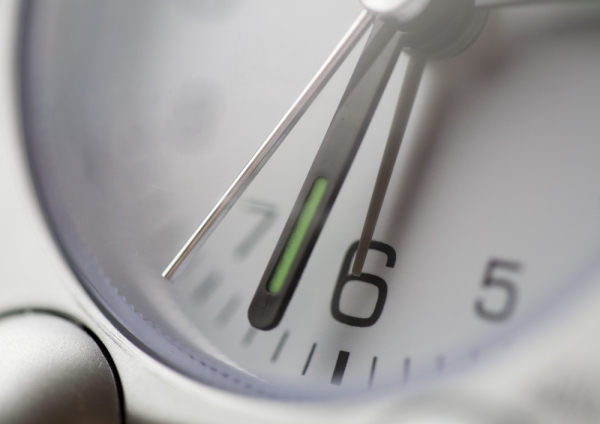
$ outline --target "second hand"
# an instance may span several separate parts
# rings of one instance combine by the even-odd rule
[[[375,17],[364,9],[359,16],[311,81],[268,137],[200,225],[186,242],[162,273],[163,278],[172,279],[178,269],[195,248],[199,247],[207,238],[262,168],[295,125],[350,52],[366,31]]]

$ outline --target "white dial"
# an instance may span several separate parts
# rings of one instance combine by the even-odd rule
[[[598,3],[523,6],[492,11],[481,34],[468,49],[455,57],[428,62],[361,278],[351,276],[350,266],[364,221],[408,58],[402,52],[364,139],[281,322],[274,330],[260,331],[250,325],[246,312],[363,47],[358,46],[210,237],[169,282],[161,277],[161,271],[250,157],[362,8],[346,1],[271,3],[241,0],[213,2],[134,3],[78,3],[67,15],[63,3],[34,2],[28,14],[24,95],[27,143],[40,194],[56,234],[84,285],[120,327],[151,354],[192,377],[230,390],[277,397],[321,397],[388,389],[462,369],[492,351],[506,349],[512,333],[550,312],[565,293],[578,288],[578,281],[600,255],[599,120],[600,27],[594,23],[600,15]]]

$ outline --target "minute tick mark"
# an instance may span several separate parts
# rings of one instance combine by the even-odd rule
[[[309,366],[311,360],[317,345],[317,343],[314,343],[310,351],[304,367],[302,373],[302,375],[305,375]]]
[[[287,329],[283,334],[271,358],[271,362],[274,363],[276,362],[286,342],[289,335],[289,331]]]
[[[245,334],[242,340],[242,346],[246,347],[249,346],[252,342],[258,330],[251,326]]]
[[[335,366],[331,381],[331,384],[336,385],[341,385],[350,354],[349,352],[340,350],[338,356]]]
[[[375,374],[377,361],[377,356],[373,357],[370,374],[369,381],[369,390],[372,386]]]
[[[211,272],[201,283],[196,290],[192,293],[192,297],[196,299],[201,303],[204,303],[216,290],[221,282],[221,276],[216,272]]]
[[[239,307],[241,303],[241,297],[238,295],[234,295],[230,297],[230,298],[220,311],[217,316],[215,320],[216,325],[220,327],[226,326],[233,316]]]
[[[404,359],[403,370],[403,383],[407,383],[409,379],[410,375],[411,361],[412,360],[408,357]]]

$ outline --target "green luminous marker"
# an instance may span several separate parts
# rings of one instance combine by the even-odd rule
[[[268,284],[268,291],[272,294],[277,294],[283,286],[292,264],[298,252],[302,242],[313,219],[327,187],[327,180],[322,177],[318,177],[315,181],[292,232],[286,244],[282,255]]]
[[[345,179],[403,46],[402,36],[394,24],[376,21],[371,33],[321,145],[309,170],[297,198],[263,274],[248,310],[249,323],[257,329],[269,330],[274,328],[280,323],[296,289],[323,227]],[[313,284],[324,283],[312,281]]]

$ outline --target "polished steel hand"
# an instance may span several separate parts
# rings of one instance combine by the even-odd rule
[[[402,140],[404,136],[414,102],[427,59],[414,54],[410,60],[406,71],[398,103],[394,114],[392,126],[384,152],[361,236],[352,269],[352,274],[359,277],[362,271],[385,196]]]
[[[215,206],[162,273],[163,278],[171,279],[179,267],[189,255],[195,247],[199,246],[205,241],[235,203],[295,125],[350,52],[366,31],[373,20],[373,15],[365,10],[359,16],[311,81],[272,132],[236,178]]]

